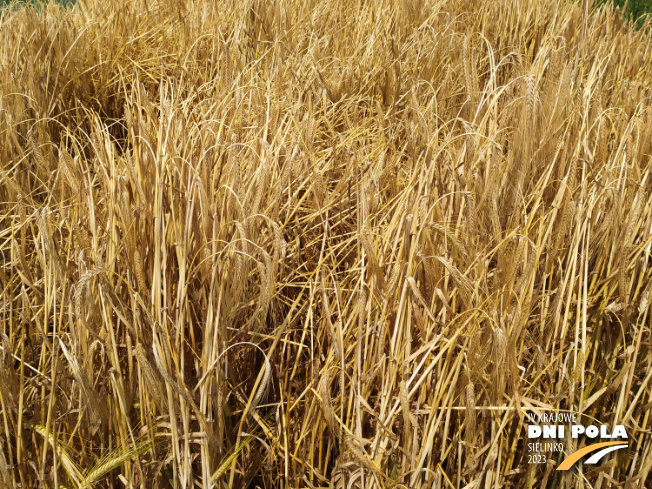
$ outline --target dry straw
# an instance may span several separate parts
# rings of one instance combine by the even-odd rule
[[[75,7],[12,8],[0,16],[0,361],[0,487],[71,487],[211,488],[216,487],[398,487],[446,489],[516,487],[650,487],[652,381],[649,322],[652,275],[652,55],[647,29],[633,30],[612,7],[558,0],[377,0],[305,0],[208,2],[197,0],[77,0]],[[523,416],[530,409],[580,412],[607,425],[624,424],[630,435],[628,451],[597,468],[554,474],[557,454],[549,453],[550,464],[528,465]]]

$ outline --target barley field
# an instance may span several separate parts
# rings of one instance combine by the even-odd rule
[[[556,0],[226,0],[78,0],[74,6],[5,9],[0,21],[0,488],[418,488],[449,489],[550,488],[640,489],[652,486],[652,345],[650,307],[652,284],[652,43],[647,20],[638,31],[610,4]],[[529,415],[574,413],[582,423],[626,428],[629,446],[592,465],[580,462],[567,472],[554,470],[568,454],[596,440],[563,436],[564,452],[544,451],[546,463],[530,463]]]

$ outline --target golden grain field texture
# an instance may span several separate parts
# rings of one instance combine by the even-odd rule
[[[79,0],[75,7],[14,8],[0,22],[0,488],[435,488],[650,488],[652,461],[650,292],[652,288],[652,43],[645,29],[634,31],[612,7],[558,0],[276,0]],[[626,426],[630,446],[596,464],[555,472],[560,459],[591,440],[565,438],[566,453],[548,453],[548,464],[528,464],[527,413],[578,412],[582,421]]]

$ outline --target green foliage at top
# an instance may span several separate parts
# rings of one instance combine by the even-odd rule
[[[47,3],[47,0],[43,1],[44,0],[0,0],[0,8],[9,7],[12,3],[17,5],[22,4],[29,4],[36,7],[40,3]],[[74,4],[76,0],[56,0],[56,2],[60,4],[65,6]]]
[[[624,14],[626,18],[635,21],[640,28],[644,20],[645,16],[652,13],[652,0],[610,0],[617,6],[622,8],[626,5]],[[17,0],[17,3],[28,3],[34,5],[38,4],[40,0]],[[75,3],[75,0],[54,0],[64,5],[70,5]],[[0,7],[4,7],[10,4],[13,0],[0,0]],[[600,0],[600,4],[604,3],[607,0]]]
[[[644,21],[646,16],[652,14],[652,0],[612,0],[615,5],[621,8],[625,7],[624,11],[624,15],[626,19],[634,21],[639,28],[640,28]],[[599,3],[604,3],[604,0],[603,0]]]
[[[630,14],[633,18],[635,20],[644,15],[652,13],[652,0],[629,0],[625,13],[628,17]],[[614,3],[619,6],[623,6],[626,2],[623,0],[614,0]]]

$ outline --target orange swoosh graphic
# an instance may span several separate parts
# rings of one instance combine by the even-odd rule
[[[615,442],[606,442],[594,444],[585,447],[575,452],[564,460],[559,466],[556,470],[564,471],[570,469],[579,459],[588,454],[595,451],[605,447],[617,445],[625,445],[624,441],[617,441]]]

